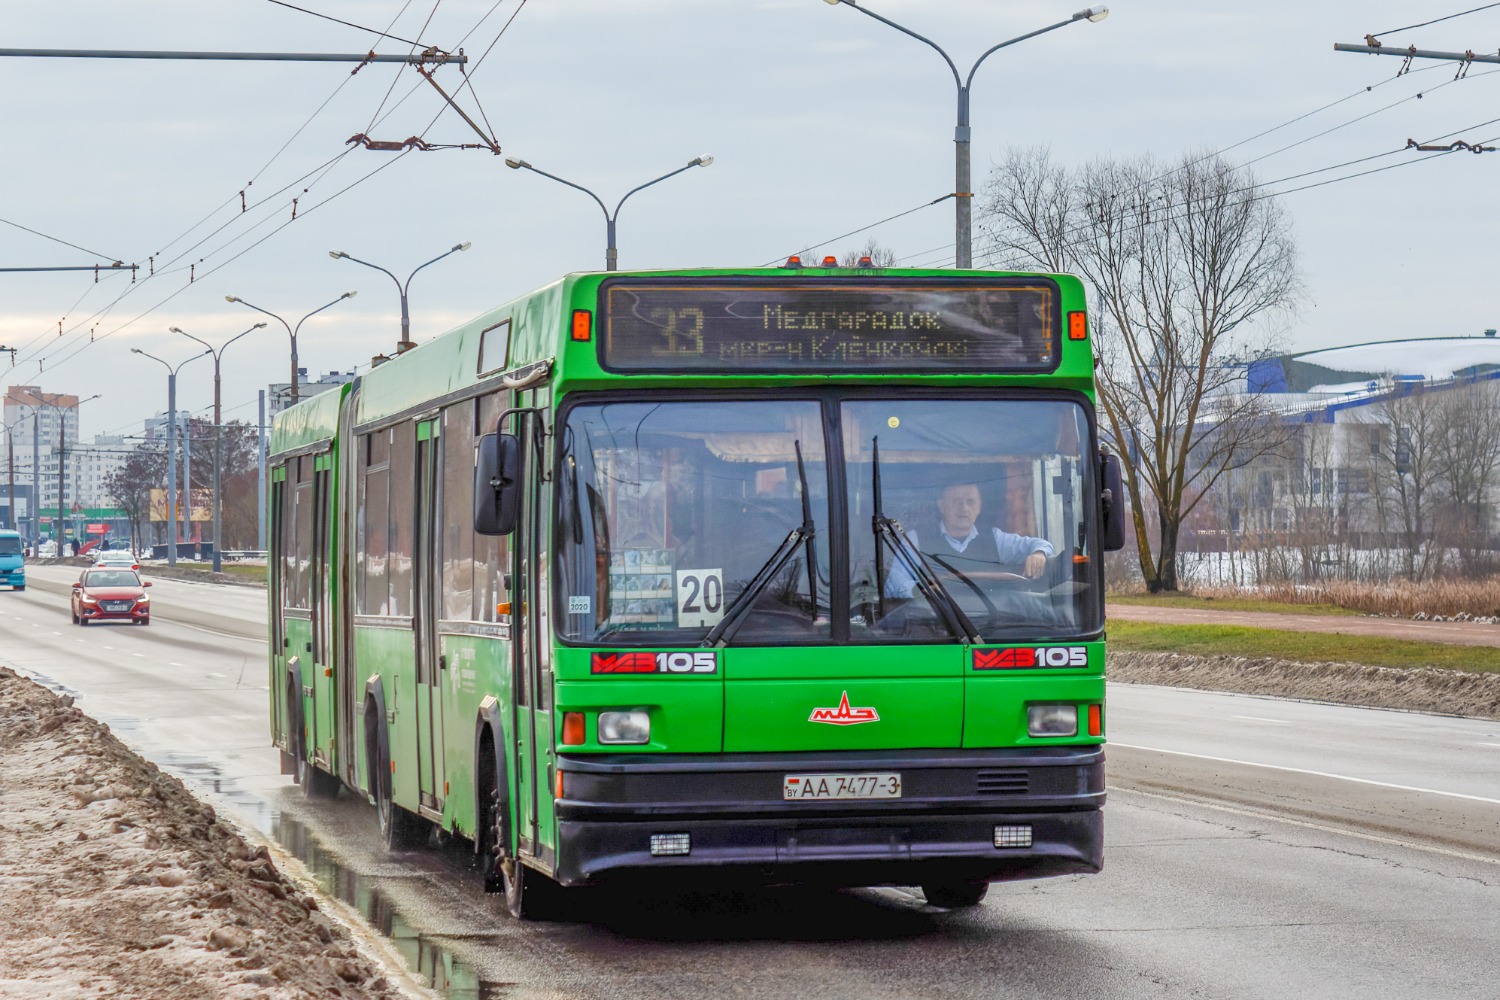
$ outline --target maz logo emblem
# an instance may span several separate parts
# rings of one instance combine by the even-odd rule
[[[838,708],[815,708],[807,721],[843,726],[879,721],[879,715],[874,707],[851,708],[847,691],[843,691]]]

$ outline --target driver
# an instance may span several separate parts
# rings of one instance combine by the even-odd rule
[[[916,549],[928,558],[934,569],[941,573],[945,566],[967,576],[975,573],[1018,570],[1026,578],[1037,578],[1045,572],[1047,559],[1054,555],[1054,548],[1047,539],[1016,534],[994,527],[981,528],[978,523],[982,502],[979,487],[972,483],[950,485],[944,488],[937,502],[940,519],[930,530],[920,534],[915,530],[906,530],[906,535]],[[886,589],[887,596],[911,597],[915,582],[907,568],[897,561],[889,574]]]

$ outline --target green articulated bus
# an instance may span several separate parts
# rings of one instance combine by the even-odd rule
[[[799,266],[570,275],[278,415],[272,437],[270,509],[271,727],[285,767],[314,798],[348,788],[373,801],[390,848],[416,848],[433,832],[472,843],[487,883],[519,918],[555,910],[571,886],[675,874],[709,884],[920,885],[933,905],[975,905],[992,881],[1099,871],[1102,864],[1104,685],[1103,551],[1120,547],[1119,462],[1100,448],[1094,410],[1094,358],[1080,281],[1067,275]]]

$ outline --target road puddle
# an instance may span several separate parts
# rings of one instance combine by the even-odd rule
[[[290,815],[281,812],[274,815],[269,833],[285,849],[297,857],[314,876],[323,892],[355,908],[374,929],[389,939],[420,982],[438,991],[451,1000],[499,1000],[510,995],[514,984],[482,979],[477,970],[457,957],[441,938],[421,933],[408,922],[388,897],[375,886],[375,880],[346,866],[324,848],[310,828]]]

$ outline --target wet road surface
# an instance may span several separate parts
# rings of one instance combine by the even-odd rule
[[[348,791],[333,803],[306,803],[279,770],[266,736],[264,642],[249,638],[263,614],[264,593],[165,581],[153,589],[157,620],[151,627],[70,625],[64,595],[36,585],[23,594],[0,593],[0,660],[71,691],[134,748],[181,775],[196,792],[276,839],[391,940],[423,980],[454,997],[816,997],[820,999],[910,997],[1475,997],[1492,995],[1500,966],[1500,724],[1147,688],[1112,688],[1106,871],[1101,875],[995,886],[979,909],[949,912],[926,906],[917,890],[710,892],[706,887],[657,884],[582,893],[575,922],[518,925],[482,892],[462,844],[391,856],[379,847],[372,808]]]

